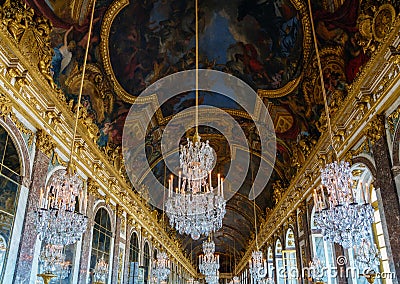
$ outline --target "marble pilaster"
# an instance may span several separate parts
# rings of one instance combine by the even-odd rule
[[[40,192],[40,188],[44,188],[45,184],[48,166],[50,160],[49,157],[38,148],[35,154],[32,176],[32,181],[28,193],[27,208],[25,214],[25,219],[23,225],[18,255],[18,258],[14,276],[14,281],[20,280],[24,279],[25,283],[29,283],[29,277],[31,274],[34,250],[37,237],[37,232],[34,224],[35,220],[34,212],[37,208]]]
[[[114,246],[114,256],[112,262],[112,276],[111,283],[118,283],[118,279],[119,261],[119,252],[120,242],[121,236],[120,238],[121,230],[121,217],[123,217],[119,214],[116,214],[116,221],[115,230],[114,235],[115,233]],[[119,209],[117,204],[117,206],[117,213]]]

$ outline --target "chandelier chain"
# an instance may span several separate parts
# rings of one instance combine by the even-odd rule
[[[331,146],[334,152],[336,157],[334,158],[338,159],[338,155],[333,142],[333,136],[331,122],[330,117],[329,108],[327,100],[327,96],[325,86],[323,75],[322,65],[321,63],[318,45],[316,35],[312,13],[311,0],[308,0],[308,2],[310,17],[311,25],[313,40],[315,48],[319,73],[324,103],[324,107],[327,121],[327,125],[330,138]]]
[[[69,170],[72,165],[72,161],[74,154],[75,141],[77,133],[77,127],[78,123],[81,104],[82,92],[83,92],[84,78],[85,77],[87,61],[90,43],[92,29],[93,25],[93,21],[96,2],[96,0],[94,0],[93,3],[93,7],[91,13],[90,23],[89,26],[88,37],[86,47],[83,64],[82,70],[82,74],[79,92],[77,105],[77,109],[75,119],[73,134],[73,137],[70,150],[69,162],[67,170]]]
[[[196,49],[195,51],[196,55],[195,78],[195,94],[196,98],[195,101],[196,105],[195,110],[196,111],[195,116],[195,122],[196,132],[195,139],[197,139],[198,135],[199,115],[198,109],[199,101],[199,90],[198,92],[199,84],[199,76],[198,72],[199,68],[199,37],[198,16],[198,0],[195,0],[195,21],[196,45]]]

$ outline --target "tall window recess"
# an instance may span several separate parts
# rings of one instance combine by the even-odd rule
[[[333,244],[324,240],[320,230],[316,228],[314,221],[315,211],[315,207],[312,212],[311,219],[311,230],[312,256],[313,258],[317,257],[321,262],[323,267],[328,269],[324,273],[324,277],[323,279],[324,283],[331,284],[337,284],[337,277],[329,277],[330,275],[334,275],[333,271],[336,271],[336,260],[334,255],[334,251]]]
[[[292,229],[288,229],[286,235],[285,248],[286,249],[282,251],[283,262],[284,268],[284,275],[285,283],[290,284],[296,284],[299,273],[297,269],[296,253],[295,240],[294,234]]]
[[[18,200],[19,191],[22,179],[21,174],[21,167],[19,154],[11,138],[3,127],[0,126],[0,280],[3,280],[4,274],[9,252],[9,247],[12,236],[12,229],[14,224],[15,216]]]
[[[277,284],[283,284],[285,283],[284,274],[283,260],[282,251],[282,244],[280,240],[279,239],[276,241],[275,248],[275,256],[276,266]]]
[[[268,273],[268,277],[272,279],[275,279],[274,275],[274,271],[273,254],[273,250],[271,246],[269,246],[267,250],[267,257]]]
[[[362,202],[365,197],[362,194],[361,188],[367,186],[371,197],[371,203],[374,209],[374,223],[372,224],[370,233],[371,237],[370,242],[375,243],[381,255],[381,260],[380,265],[378,268],[379,272],[385,276],[375,280],[376,283],[390,284],[394,282],[390,278],[390,273],[389,260],[387,252],[387,248],[384,235],[379,208],[379,203],[377,198],[376,191],[373,185],[373,177],[369,169],[363,164],[354,164],[352,168],[352,172],[354,179],[354,187],[356,187],[357,197],[356,195],[357,202]],[[357,264],[355,260],[353,249],[349,249],[348,254],[349,262],[352,267],[357,267]],[[355,275],[351,275],[354,283],[368,283],[366,280]]]
[[[110,217],[106,209],[101,208],[97,211],[93,228],[92,247],[90,265],[90,283],[94,283],[93,275],[93,271],[98,260],[103,256],[105,261],[109,264],[109,268],[111,267],[110,262],[111,243],[112,237],[112,233],[111,222]]]
[[[149,282],[150,280],[150,260],[151,262],[150,255],[150,250],[148,242],[145,242],[144,247],[143,253],[144,269],[144,283],[151,283]]]
[[[131,284],[135,284],[139,283],[138,279],[139,265],[139,242],[137,234],[134,231],[131,236],[130,248],[129,261],[129,270],[128,283]]]

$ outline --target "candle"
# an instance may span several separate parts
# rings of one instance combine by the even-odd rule
[[[43,192],[43,188],[40,188],[40,193],[39,204],[39,208],[42,208],[42,204]]]
[[[211,175],[211,171],[209,171],[209,177],[210,191],[212,191],[212,182]]]
[[[326,206],[325,197],[323,186],[321,184],[321,192],[323,200],[323,205]]]
[[[221,184],[221,196],[223,199],[224,195],[224,189],[223,182],[224,184],[224,180],[222,177]]]
[[[181,171],[179,171],[178,176],[178,188],[180,192],[181,190]]]
[[[358,183],[360,184],[360,191],[361,189],[363,203],[366,203],[365,198],[364,190],[362,184],[362,182]]]

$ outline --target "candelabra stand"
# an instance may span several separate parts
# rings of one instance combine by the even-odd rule
[[[37,276],[41,277],[43,280],[44,284],[49,284],[52,278],[58,277],[57,276],[57,275],[50,273],[40,273],[42,274],[37,274]]]

